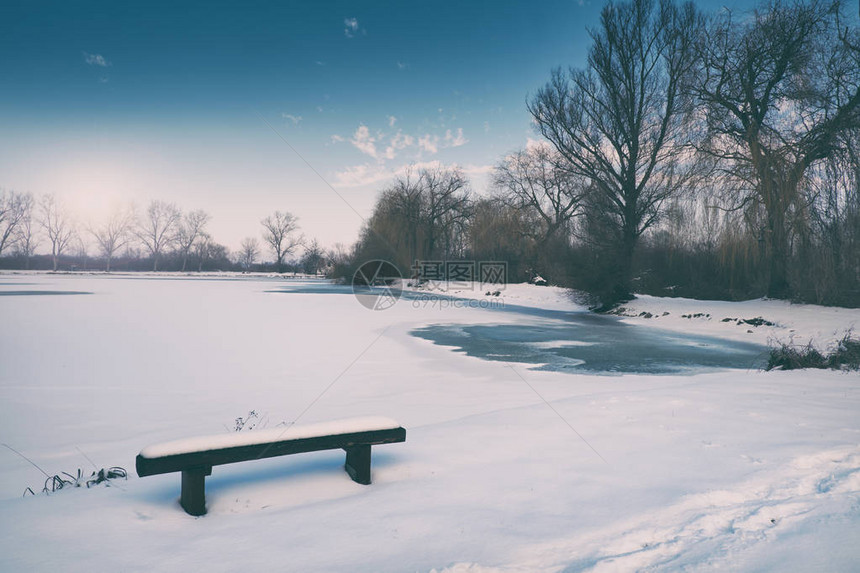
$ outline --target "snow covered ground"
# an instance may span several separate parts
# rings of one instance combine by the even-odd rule
[[[856,372],[731,370],[693,374],[608,376],[533,370],[524,365],[478,359],[409,335],[413,329],[435,324],[547,324],[548,317],[459,305],[419,304],[405,299],[386,311],[369,311],[343,288],[271,277],[186,278],[70,275],[0,274],[0,439],[51,474],[119,465],[132,471],[128,481],[21,498],[26,486],[39,491],[46,476],[8,448],[0,448],[0,570],[236,571],[618,571],[641,570],[854,571],[860,561],[860,377]],[[343,452],[318,452],[217,467],[207,481],[208,516],[193,519],[178,508],[179,474],[136,478],[133,457],[147,445],[193,436],[228,433],[252,409],[259,430],[295,420],[311,423],[356,416],[387,416],[407,427],[407,443],[374,447],[373,485],[357,485],[342,471]],[[794,336],[826,345],[860,322],[860,311],[757,301],[730,303],[642,297],[625,306],[638,328],[658,328],[760,342]],[[512,285],[500,298],[510,305],[582,312],[559,288]],[[758,317],[777,326],[754,326],[721,320]],[[39,295],[33,291],[92,293]]]

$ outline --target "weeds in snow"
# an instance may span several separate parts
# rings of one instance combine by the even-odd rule
[[[827,355],[822,354],[819,350],[814,347],[811,341],[802,346],[786,343],[781,343],[776,347],[771,349],[766,370],[788,370],[809,368],[847,370],[860,370],[860,339],[854,338],[849,330],[837,344],[834,350]]]
[[[233,432],[249,431],[258,427],[261,429],[266,429],[269,425],[270,419],[268,413],[259,413],[255,410],[250,410],[246,415],[235,418]],[[275,427],[287,425],[284,421],[275,424]],[[226,425],[224,425],[225,429],[230,430]]]
[[[53,493],[60,490],[71,487],[81,487],[85,485],[88,488],[117,478],[127,479],[127,472],[124,468],[118,467],[113,467],[109,468],[103,468],[87,476],[79,468],[75,476],[66,472],[48,477],[45,482],[42,493]],[[24,495],[30,494],[35,495],[32,489],[28,487],[25,491]]]
[[[101,468],[87,476],[79,468],[75,476],[64,471],[60,474],[50,475],[36,463],[19,451],[4,443],[2,445],[38,469],[46,478],[41,493],[52,493],[68,487],[80,487],[84,485],[88,488],[94,485],[100,484],[109,480],[120,478],[127,479],[127,471],[121,467]],[[32,488],[26,487],[23,496],[29,495],[36,495]],[[88,461],[93,462],[86,455],[81,452]]]
[[[239,432],[245,429],[250,430],[254,429],[259,421],[260,418],[258,414],[255,410],[250,410],[245,417],[237,417],[235,420],[234,432]]]

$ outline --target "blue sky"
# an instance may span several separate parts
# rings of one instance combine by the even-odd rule
[[[116,207],[133,201],[140,209],[151,199],[167,199],[186,209],[204,208],[213,215],[211,230],[218,241],[236,249],[244,236],[259,236],[259,220],[274,210],[288,210],[299,216],[304,233],[328,245],[352,242],[378,191],[404,166],[433,162],[464,167],[478,193],[485,191],[488,170],[500,157],[533,139],[525,99],[545,82],[554,66],[583,65],[589,41],[585,27],[596,25],[602,1],[489,2],[146,2],[133,6],[120,2],[4,2],[0,11],[0,187],[59,196],[75,211],[81,225],[96,224]],[[727,4],[742,9],[748,1],[699,2],[704,10]]]

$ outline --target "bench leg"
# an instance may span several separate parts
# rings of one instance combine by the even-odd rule
[[[206,514],[205,501],[205,477],[211,475],[212,467],[205,467],[203,468],[195,468],[182,471],[181,491],[180,504],[187,513],[193,516],[201,516]]]
[[[345,469],[354,482],[361,484],[367,485],[371,483],[371,445],[357,445],[345,449],[346,453],[346,458]]]

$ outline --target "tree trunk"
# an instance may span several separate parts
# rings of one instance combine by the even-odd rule
[[[790,288],[788,280],[788,240],[785,222],[785,213],[780,202],[776,202],[771,207],[768,217],[767,242],[769,261],[769,272],[767,297],[777,299],[785,299],[790,297]]]

